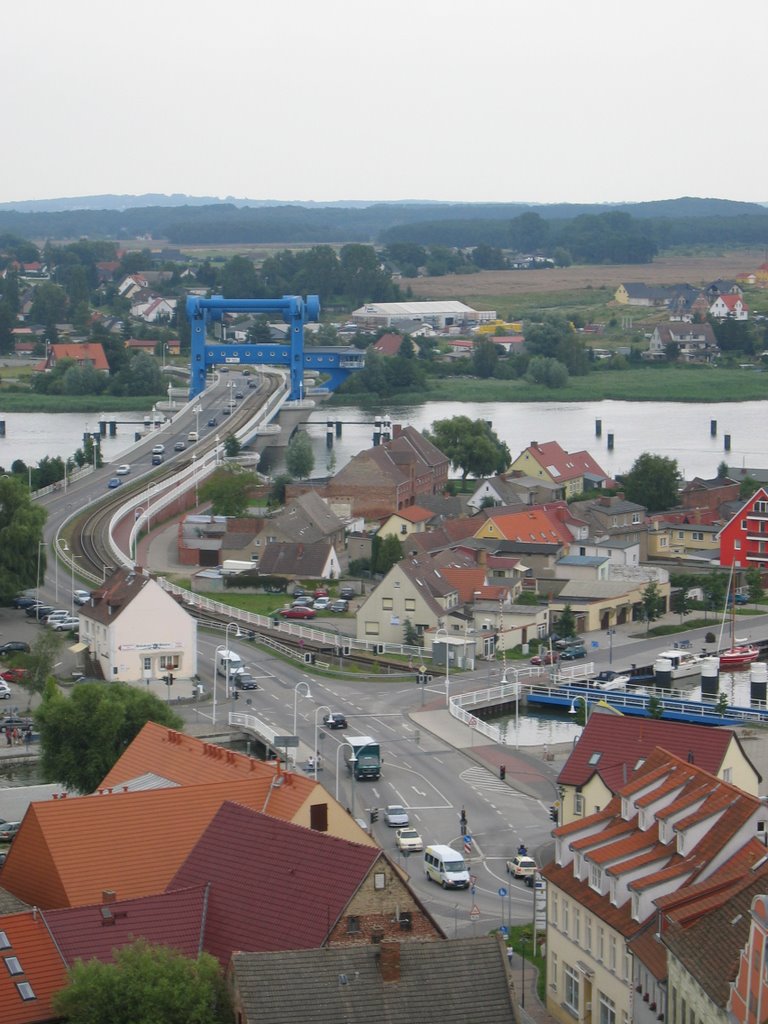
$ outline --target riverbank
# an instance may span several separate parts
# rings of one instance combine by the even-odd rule
[[[466,377],[429,378],[425,387],[417,391],[401,392],[382,398],[378,396],[357,394],[335,394],[328,399],[324,406],[355,405],[369,411],[384,411],[402,406],[441,401],[462,402],[547,402],[570,403],[603,401],[664,402],[705,404],[714,402],[729,403],[764,400],[768,395],[768,377],[758,370],[685,366],[645,366],[624,370],[593,371],[584,376],[570,378],[566,386],[554,389],[532,384],[523,379],[507,381]]]

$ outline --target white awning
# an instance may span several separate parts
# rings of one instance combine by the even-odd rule
[[[79,653],[83,651],[88,649],[88,645],[81,642],[79,642],[67,648],[74,653]]]

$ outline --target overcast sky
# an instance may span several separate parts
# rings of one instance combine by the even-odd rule
[[[111,193],[157,192],[288,200],[637,201],[689,195],[768,202],[765,63],[768,46],[768,1],[746,0],[727,6],[716,0],[431,0],[217,0],[133,0],[125,4],[91,0],[5,0],[2,13],[3,151],[0,169],[0,201]]]

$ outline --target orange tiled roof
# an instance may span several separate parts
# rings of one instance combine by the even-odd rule
[[[148,721],[102,781],[100,788],[109,788],[119,786],[150,772],[180,786],[193,785],[230,780],[234,781],[254,777],[272,779],[276,772],[275,763],[261,761],[233,751],[226,751],[218,746]]]
[[[569,544],[573,539],[572,535],[565,525],[554,515],[541,508],[532,508],[525,511],[502,514],[494,514],[493,510],[488,510],[488,520],[493,522],[500,539],[522,543],[550,543]],[[480,533],[483,527],[479,527],[476,534]]]
[[[3,887],[29,904],[46,908],[77,906],[101,901],[103,890],[114,890],[118,899],[127,899],[162,892],[223,803],[227,799],[291,822],[305,803],[315,783],[295,775],[285,775],[283,785],[272,788],[270,778],[254,774],[252,778],[241,780],[53,800],[31,803],[2,871]]]
[[[54,994],[66,985],[67,980],[66,967],[40,914],[33,911],[0,916],[0,931],[4,932],[10,945],[2,950],[3,959],[16,957],[23,972],[12,976],[5,964],[0,971],[0,1019],[3,1024],[29,1024],[56,1019],[51,1003]],[[31,988],[34,997],[24,1000],[17,985],[26,982]]]

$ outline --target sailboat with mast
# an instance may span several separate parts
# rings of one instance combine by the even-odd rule
[[[732,565],[726,597],[726,604],[720,634],[720,644],[721,646],[727,617],[730,619],[730,646],[718,654],[720,671],[733,671],[741,669],[749,665],[757,659],[760,652],[758,647],[750,642],[749,638],[740,638],[736,636],[736,601],[733,586],[734,566]]]

